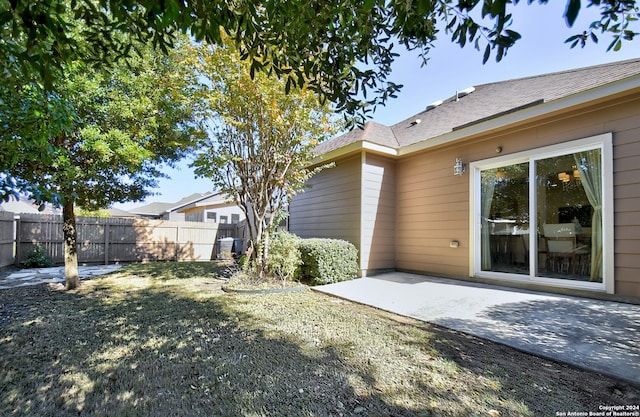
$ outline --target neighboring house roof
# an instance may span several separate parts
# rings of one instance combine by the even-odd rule
[[[12,200],[7,202],[2,202],[0,205],[0,211],[12,212],[17,214],[22,213],[38,214],[41,213],[38,209],[29,203],[24,201],[18,201]]]
[[[221,194],[215,194],[212,192],[208,192],[203,194],[194,194],[175,203],[171,207],[166,210],[166,212],[177,211],[184,209],[208,204],[204,202],[209,202],[213,198],[215,198]],[[224,201],[224,199],[220,199],[220,201]]]
[[[129,213],[133,215],[160,217],[167,213],[176,212],[195,207],[217,205],[235,205],[235,203],[228,201],[228,197],[220,193],[207,192],[205,193],[195,193],[183,198],[177,202],[171,203],[158,202],[152,203],[130,210]]]
[[[317,155],[322,155],[360,143],[367,143],[385,147],[390,152],[446,135],[459,130],[507,115],[569,98],[629,79],[640,80],[640,59],[633,59],[624,61],[486,84],[467,89],[433,106],[390,127],[373,122],[367,122],[362,129],[355,129],[320,145],[315,150]]]
[[[128,211],[122,210],[123,209],[111,208],[107,209],[107,210],[110,216],[114,218],[123,218],[134,217],[138,217],[138,216]]]
[[[208,192],[204,193],[195,193],[183,198],[177,202],[173,203],[172,208],[178,207],[184,205],[189,204],[193,202],[198,201],[209,196],[213,194],[212,192]]]
[[[43,210],[39,210],[38,206],[26,197],[20,196],[17,198],[12,196],[9,201],[4,202],[0,202],[0,211],[12,212],[18,214],[38,214],[57,215],[61,214],[61,210],[52,206],[51,204],[45,203]]]
[[[170,211],[174,211],[175,208],[206,197],[207,196],[212,194],[211,192],[203,193],[195,193],[183,198],[176,202],[171,203],[161,202],[156,202],[152,203],[136,208],[130,210],[129,212],[133,214],[147,216],[160,216],[164,213]]]
[[[159,216],[169,208],[175,204],[173,203],[154,202],[137,208],[131,209],[130,213],[138,215],[147,216]]]

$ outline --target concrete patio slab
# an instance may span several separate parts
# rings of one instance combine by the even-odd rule
[[[24,286],[35,285],[46,283],[64,283],[65,279],[64,266],[59,267],[23,269],[12,273],[0,278],[0,289],[5,289]],[[78,271],[80,279],[90,279],[96,276],[106,274],[115,271],[123,266],[115,263],[110,265],[101,265],[79,266]]]
[[[615,377],[640,387],[640,305],[629,304],[523,290],[498,286],[394,272],[372,277],[315,287],[314,290],[424,321],[493,341],[536,355]]]

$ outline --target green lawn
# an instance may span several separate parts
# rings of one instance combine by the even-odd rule
[[[127,266],[116,273],[83,283],[78,290],[65,292],[56,287],[40,286],[0,291],[0,415],[59,416],[411,416],[552,416],[558,411],[597,411],[599,405],[639,404],[639,390],[607,378],[517,352],[506,347],[305,290],[301,292],[265,295],[226,294],[220,290],[219,267],[209,263],[159,263]]]

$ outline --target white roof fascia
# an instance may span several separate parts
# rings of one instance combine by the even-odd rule
[[[159,216],[166,212],[163,212],[165,211],[159,213],[157,212],[147,212],[137,211],[134,209],[133,209],[129,211],[129,212],[136,215],[145,216]]]
[[[194,206],[197,207],[215,206],[219,206],[236,205],[231,199],[218,199],[220,200],[209,201],[203,200],[195,203]],[[217,194],[213,196],[217,196],[220,194]]]
[[[202,196],[190,201],[177,206],[172,207],[164,211],[163,213],[169,213],[173,211],[177,211],[179,209],[184,208],[188,206],[193,204],[196,207],[198,202],[216,195],[219,195],[217,194],[207,194],[209,195]]]
[[[362,149],[380,154],[392,156],[398,156],[398,151],[397,149],[385,146],[366,141],[362,141]]]
[[[395,157],[398,156],[398,150],[394,148],[389,147],[362,140],[350,144],[321,155],[313,159],[310,165],[314,165],[333,160],[350,153],[364,150]]]
[[[478,134],[501,128],[530,119],[559,111],[630,90],[640,88],[640,77],[636,76],[579,93],[535,106],[491,119],[432,138],[400,148],[397,154],[401,156],[424,150]]]

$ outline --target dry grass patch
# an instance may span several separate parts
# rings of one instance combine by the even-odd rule
[[[63,292],[47,286],[0,290],[0,415],[174,416],[354,416],[528,416],[555,415],[555,411],[596,410],[598,406],[639,402],[639,390],[604,377],[550,362],[495,344],[309,291],[267,295],[229,295],[221,292],[220,269],[216,264],[166,264],[131,265],[111,275],[83,283],[77,291]]]

